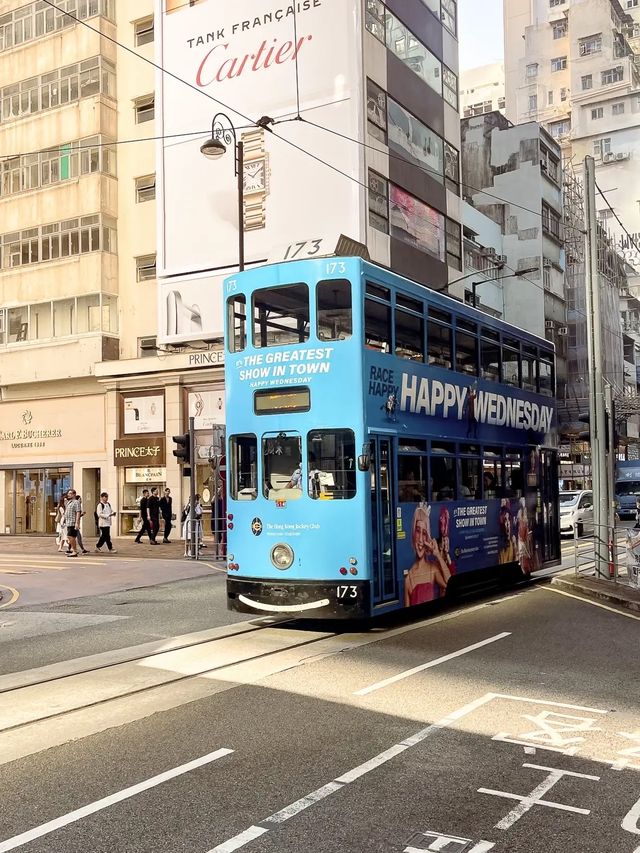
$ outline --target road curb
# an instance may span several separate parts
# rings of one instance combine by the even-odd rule
[[[607,602],[632,611],[640,613],[640,590],[636,590],[624,585],[611,581],[591,579],[584,579],[564,576],[553,578],[551,585],[560,589],[589,598]]]

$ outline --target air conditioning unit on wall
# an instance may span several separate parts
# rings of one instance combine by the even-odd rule
[[[557,329],[557,334],[560,336],[567,336],[568,334],[568,327],[566,326],[562,326]]]
[[[607,152],[609,153],[604,153],[602,156],[602,161],[606,163],[606,162],[610,162],[616,159],[616,155],[611,152]]]
[[[554,329],[555,324],[553,320],[545,320],[545,329],[550,330]]]

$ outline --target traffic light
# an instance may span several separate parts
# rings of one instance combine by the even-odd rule
[[[183,435],[173,436],[172,440],[176,444],[176,448],[173,450],[173,454],[182,464],[189,464],[191,455],[190,438],[189,432]]]
[[[610,452],[610,443],[611,421],[613,418],[613,434],[614,452],[618,444],[618,434],[615,419],[615,407],[613,414],[605,408],[605,428],[604,443],[606,452]],[[581,414],[578,418],[579,422],[587,424],[588,428],[578,433],[578,438],[582,441],[588,442],[591,440],[590,425],[590,414]]]

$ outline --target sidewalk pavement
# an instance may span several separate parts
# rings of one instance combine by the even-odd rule
[[[551,579],[551,584],[559,589],[588,598],[599,600],[636,612],[640,612],[640,589],[610,580],[592,577],[585,577],[575,574],[573,570],[569,570]]]
[[[177,537],[172,537],[169,544],[163,544],[160,538],[156,546],[151,545],[146,537],[141,544],[135,544],[133,535],[125,537],[112,537],[113,544],[119,558],[134,557],[149,557],[157,560],[176,559],[184,560],[184,541]],[[11,536],[0,536],[0,555],[17,554],[39,556],[46,554],[58,554],[55,536]],[[216,559],[215,547],[212,541],[205,536],[204,541],[207,547],[201,551],[200,558],[225,564],[221,551]],[[87,558],[94,554],[97,536],[84,534],[85,547],[88,551]],[[108,550],[104,546],[101,552],[103,556],[108,556]]]

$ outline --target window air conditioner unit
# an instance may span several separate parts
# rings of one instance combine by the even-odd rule
[[[625,160],[629,158],[629,153],[620,152],[615,155],[615,159],[618,161]]]
[[[157,339],[154,335],[153,337],[144,337],[140,339],[139,344],[140,351],[145,352],[153,351],[157,350]]]
[[[560,336],[567,336],[568,334],[568,327],[566,326],[562,326],[558,328],[557,333]]]
[[[616,156],[613,152],[603,153],[602,158],[603,162],[610,162],[616,159]]]
[[[550,330],[554,329],[554,321],[552,320],[545,320],[545,329]]]

